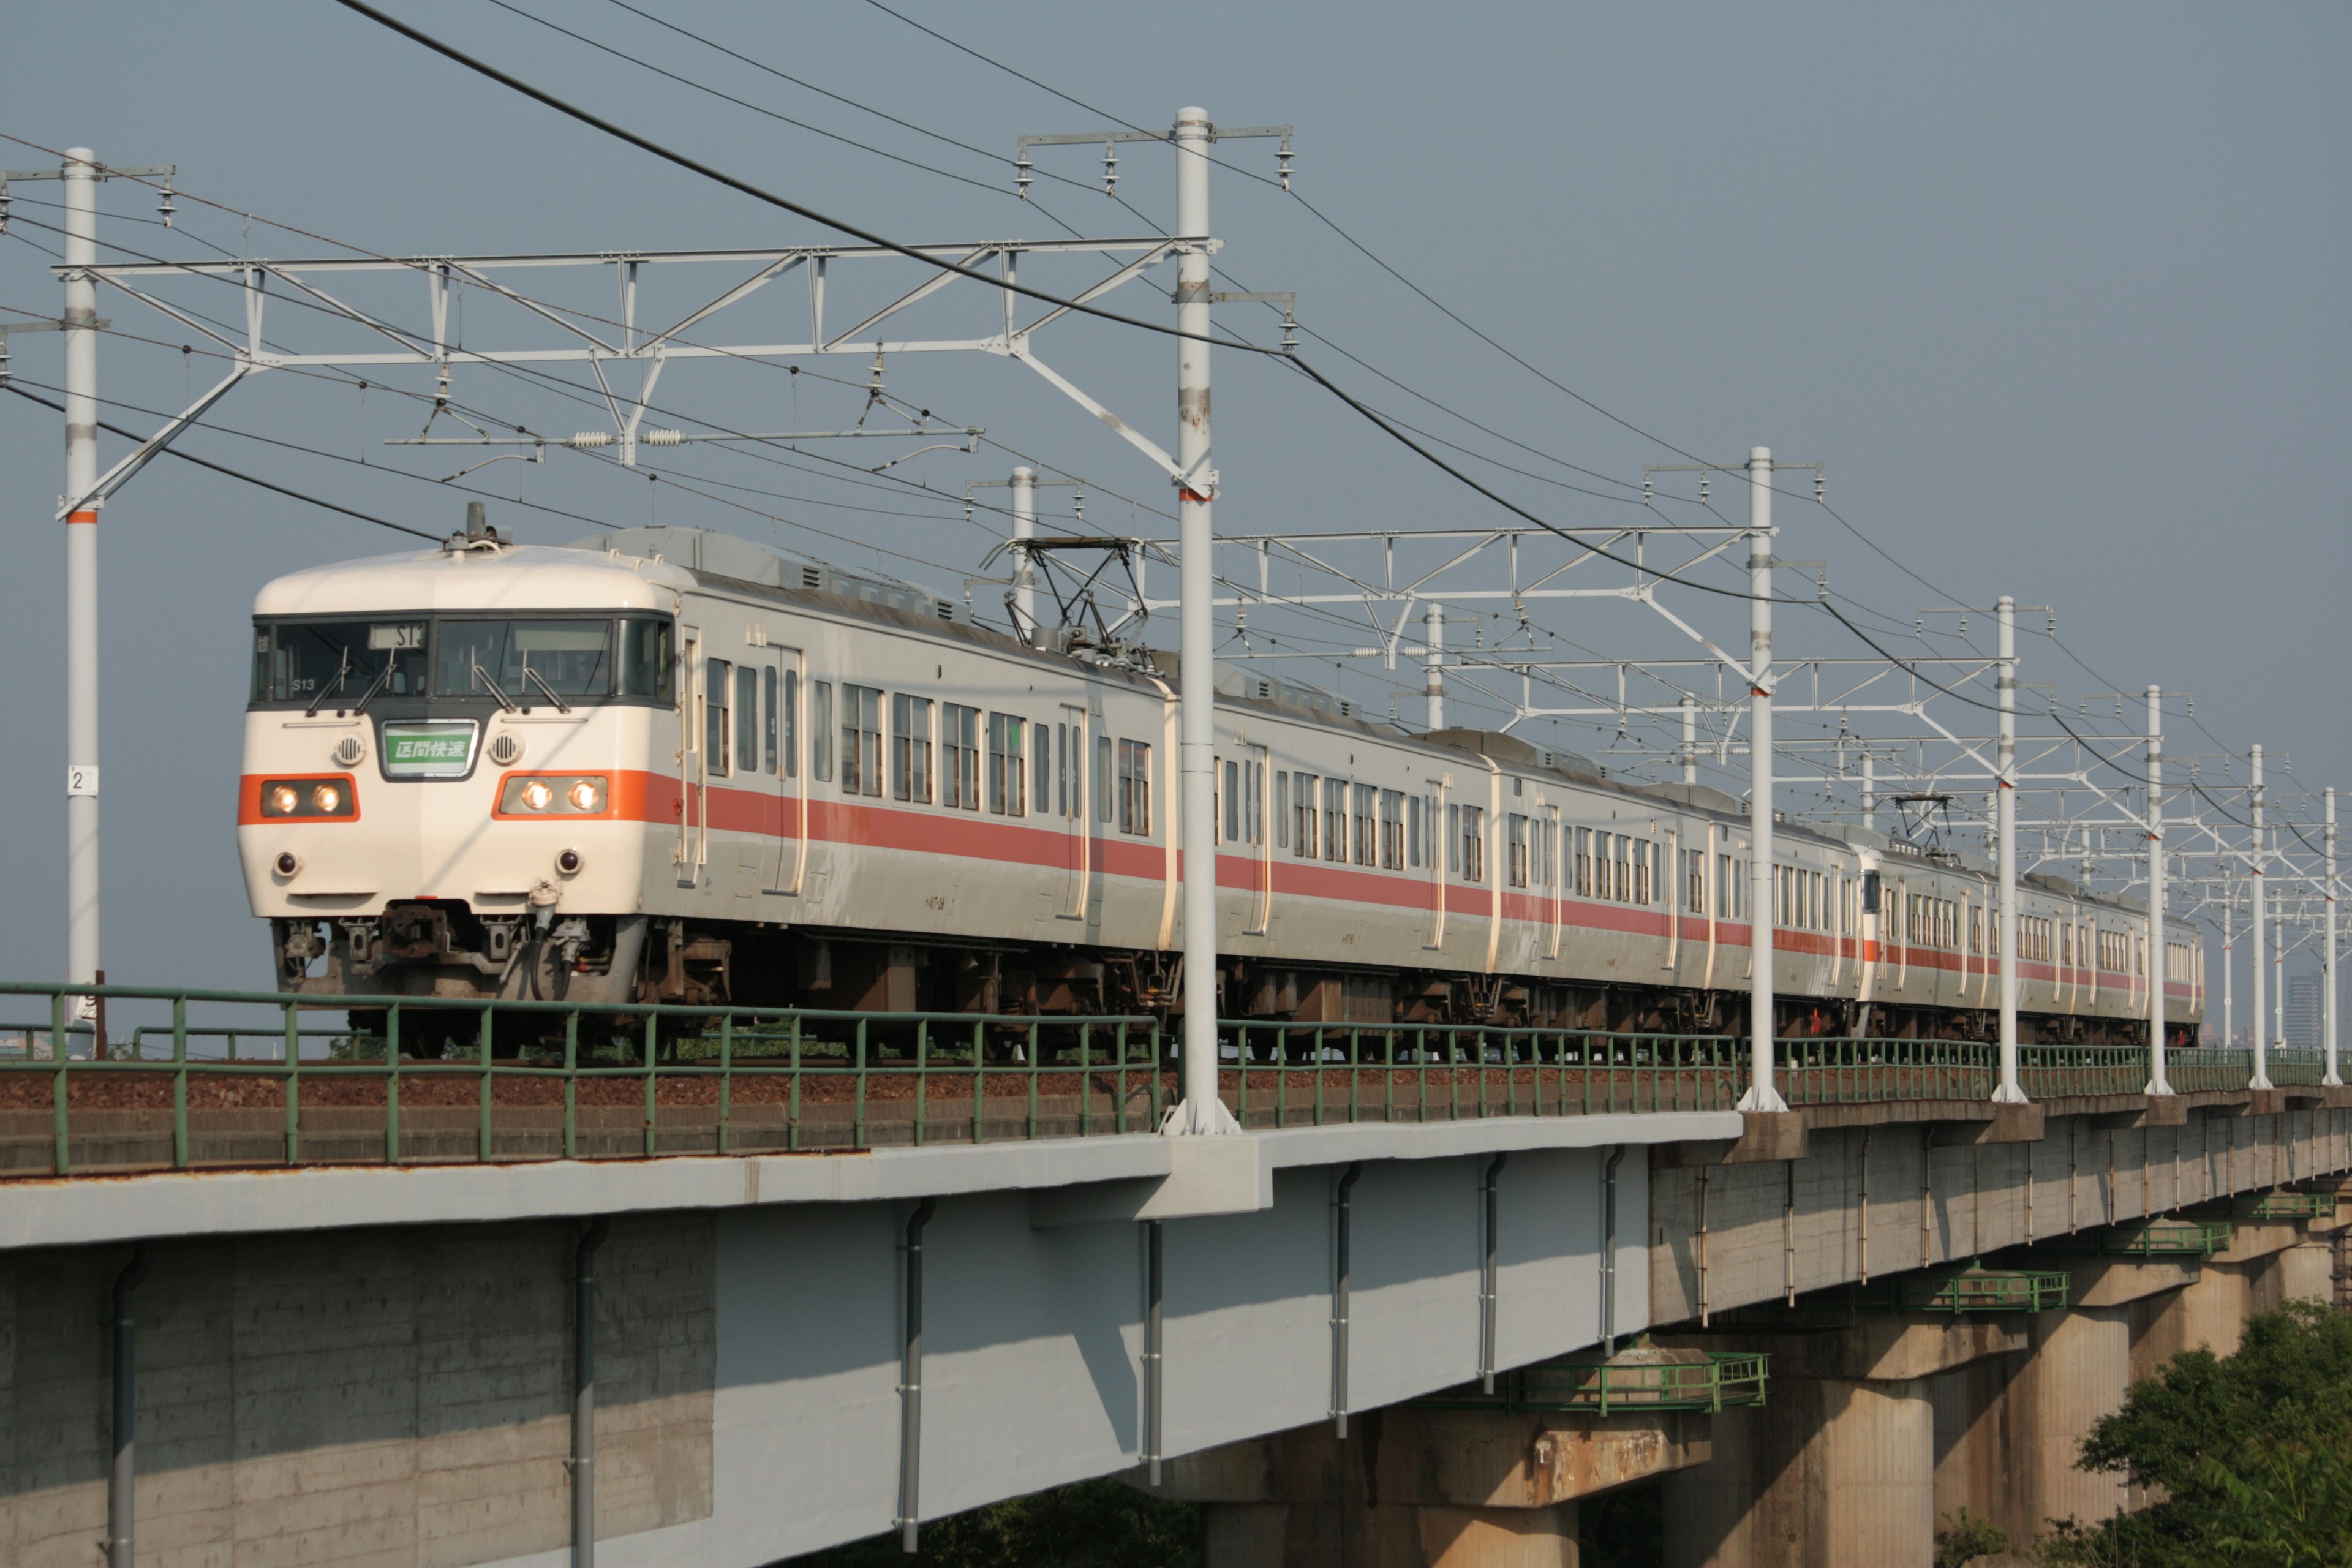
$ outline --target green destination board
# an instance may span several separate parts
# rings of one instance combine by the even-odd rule
[[[476,729],[471,722],[443,723],[423,722],[405,724],[386,724],[383,731],[383,769],[388,777],[462,777],[469,769]]]

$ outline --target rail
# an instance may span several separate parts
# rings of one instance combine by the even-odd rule
[[[1177,1091],[1171,1034],[1149,1016],[1007,1016],[316,995],[195,989],[0,983],[0,995],[47,1016],[0,1024],[0,1176],[324,1163],[403,1164],[869,1150],[877,1147],[1114,1135],[1155,1131]],[[1246,1128],[1732,1110],[1745,1086],[1747,1043],[1736,1037],[1490,1026],[1232,1022],[1222,1027],[1221,1092]],[[1986,1042],[1818,1037],[1780,1041],[1777,1068],[1783,1095],[1795,1106],[1893,1100],[1984,1101],[1998,1081],[1998,1048]],[[2024,1083],[2032,1097],[2137,1095],[2146,1084],[2146,1054],[2131,1047],[2023,1047]],[[2199,1049],[2169,1053],[2171,1081],[2185,1091],[2244,1089],[2252,1073],[2250,1052]],[[2318,1054],[2273,1051],[2274,1082],[2316,1082]],[[84,998],[113,1010],[104,1043],[82,1013]]]

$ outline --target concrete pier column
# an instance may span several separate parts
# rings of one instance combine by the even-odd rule
[[[2003,1320],[1961,1321],[1923,1314],[1865,1314],[1856,1322],[1842,1312],[1824,1316],[1822,1326],[1714,1335],[1717,1348],[1767,1351],[1773,1356],[1769,1404],[1717,1417],[1711,1463],[1668,1475],[1664,1483],[1664,1561],[1668,1568],[1931,1568],[1937,1507],[1937,1380],[1967,1366],[2026,1349],[2029,1336],[2021,1322]]]
[[[1433,1402],[1359,1414],[1346,1441],[1320,1424],[1163,1462],[1163,1481],[1153,1494],[1204,1504],[1206,1568],[1579,1568],[1579,1500],[1709,1458],[1708,1415],[1686,1411],[1612,1417],[1446,1406]]]
[[[2328,1305],[2334,1299],[2335,1248],[2332,1234],[2306,1235],[2301,1241],[2274,1254],[2254,1294],[2253,1306],[2256,1310],[2270,1310],[2288,1300],[2305,1300]]]
[[[2078,1468],[2082,1440],[2097,1420],[2120,1409],[2131,1379],[2131,1315],[2127,1305],[2066,1309],[2037,1315],[2033,1344],[2003,1396],[2013,1409],[2018,1507],[2015,1521],[2000,1521],[2017,1542],[2030,1542],[2048,1531],[2053,1521],[2070,1518],[2089,1524],[2125,1510],[2130,1502],[2122,1475]]]

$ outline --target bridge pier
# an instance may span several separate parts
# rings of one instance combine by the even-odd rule
[[[1206,1568],[1578,1568],[1580,1500],[1708,1459],[1710,1416],[1695,1411],[1593,1415],[1448,1406],[1439,1398],[1354,1415],[1345,1441],[1327,1423],[1226,1446],[1165,1463],[1158,1495],[1204,1504]]]

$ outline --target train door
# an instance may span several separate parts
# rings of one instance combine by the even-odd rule
[[[1563,925],[1567,857],[1560,829],[1560,808],[1548,802],[1540,806],[1538,820],[1543,837],[1543,850],[1538,862],[1544,875],[1546,900],[1549,905],[1544,955],[1547,960],[1556,960],[1560,956]]]
[[[1446,859],[1449,847],[1444,826],[1446,781],[1442,778],[1424,781],[1423,809],[1426,817],[1423,843],[1429,884],[1428,921],[1424,947],[1433,950],[1444,949],[1446,931]]]
[[[1267,815],[1265,791],[1268,749],[1261,744],[1239,744],[1238,774],[1242,842],[1253,863],[1253,896],[1244,934],[1264,936],[1269,930],[1272,910],[1273,835]],[[1376,854],[1375,859],[1385,859],[1384,854]]]
[[[699,628],[681,626],[678,631],[682,730],[678,756],[680,767],[680,798],[678,816],[678,840],[674,851],[678,887],[697,887],[708,849],[707,820],[708,780],[705,753],[709,725],[708,680],[702,656],[703,641]]]
[[[1088,723],[1085,708],[1066,704],[1060,709],[1053,739],[1055,763],[1052,806],[1059,818],[1063,883],[1057,913],[1061,919],[1084,920],[1087,913],[1092,849],[1086,797]]]
[[[762,853],[766,891],[796,895],[805,873],[806,842],[805,771],[802,764],[800,708],[804,660],[799,649],[771,646],[758,658],[759,756],[761,788],[769,803],[764,813]]]

